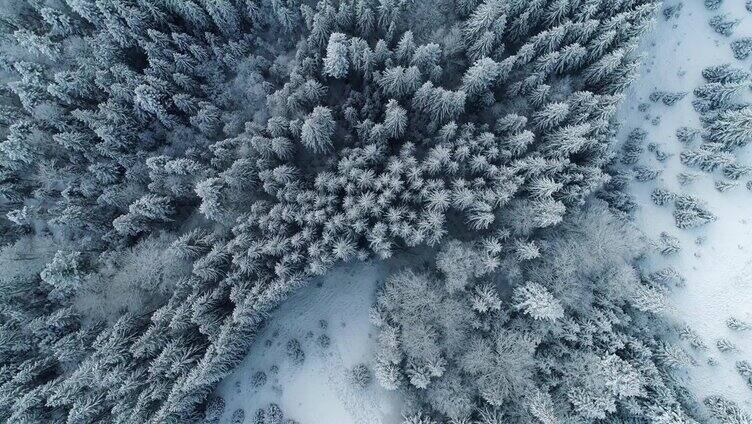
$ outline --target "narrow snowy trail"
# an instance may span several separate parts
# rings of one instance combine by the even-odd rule
[[[681,251],[673,256],[652,258],[649,266],[656,268],[671,266],[686,278],[686,286],[673,290],[672,297],[677,320],[692,327],[708,346],[706,351],[685,347],[698,364],[690,368],[691,389],[699,400],[717,393],[737,402],[748,410],[752,410],[752,389],[738,373],[734,364],[740,360],[752,361],[752,332],[735,332],[726,327],[725,320],[732,316],[745,321],[752,321],[752,192],[743,187],[749,178],[742,179],[739,187],[723,193],[715,189],[714,182],[719,176],[688,168],[680,163],[679,155],[683,148],[676,136],[676,130],[683,126],[701,129],[698,113],[692,107],[693,89],[703,83],[701,72],[707,66],[729,63],[749,70],[750,60],[742,62],[733,57],[729,43],[739,37],[752,35],[752,13],[746,11],[742,0],[726,0],[717,11],[706,11],[702,1],[684,1],[678,16],[666,20],[661,13],[654,31],[649,34],[643,45],[644,61],[640,76],[634,83],[620,109],[618,118],[622,124],[620,140],[624,140],[632,129],[641,128],[648,132],[646,143],[655,143],[659,149],[669,154],[669,158],[659,162],[654,152],[647,149],[640,156],[640,163],[663,171],[654,181],[642,183],[635,181],[632,186],[639,205],[636,222],[651,240],[657,240],[663,231],[681,240]],[[693,230],[682,230],[675,227],[671,206],[655,206],[651,199],[651,191],[660,186],[678,194],[692,194],[706,201],[710,210],[718,217],[717,221]],[[729,38],[715,33],[708,23],[712,16],[725,13],[742,21]],[[671,107],[649,100],[650,94],[657,90],[688,93],[683,99]],[[702,174],[695,182],[687,186],[680,185],[676,177],[681,171]],[[719,338],[726,338],[738,347],[737,351],[722,353],[715,344]],[[739,163],[752,164],[750,146],[739,151]],[[664,3],[665,8],[682,2],[674,0]],[[639,110],[639,104],[650,104],[647,110]],[[708,358],[714,358],[718,365],[708,365]]]

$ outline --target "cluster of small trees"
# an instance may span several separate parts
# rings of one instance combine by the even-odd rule
[[[36,317],[65,310],[70,297],[92,296],[79,290],[81,273],[97,273],[101,257],[135,247],[166,230],[176,239],[170,251],[191,264],[190,273],[167,285],[166,299],[154,309],[115,316],[105,330],[78,318],[64,320],[82,332],[67,344],[82,346],[68,366],[36,365],[56,337],[27,339],[31,350],[12,351],[0,375],[3,400],[0,417],[18,422],[191,422],[199,419],[214,385],[239,361],[267,313],[295,289],[338,262],[373,257],[386,258],[403,248],[438,243],[450,234],[471,232],[483,238],[482,267],[493,270],[503,258],[512,262],[540,256],[533,234],[562,222],[566,212],[603,184],[615,130],[613,116],[620,94],[633,77],[638,58],[633,49],[650,22],[657,4],[652,0],[436,1],[433,14],[406,1],[341,0],[316,2],[236,0],[70,0],[50,2],[18,0],[1,7],[0,197],[0,234],[4,243],[49,233],[60,249],[26,295],[45,300],[14,303]],[[23,318],[9,312],[9,326],[28,332]],[[30,369],[38,372],[29,378],[13,376]]]
[[[637,232],[607,209],[603,202],[594,202],[571,214],[557,229],[548,231],[541,239],[541,257],[492,274],[484,265],[483,250],[467,243],[451,242],[438,254],[435,267],[424,271],[406,270],[391,277],[378,294],[371,316],[379,329],[375,378],[387,389],[403,389],[418,398],[415,410],[408,413],[407,423],[466,422],[488,423],[621,422],[655,422],[694,423],[696,406],[670,374],[675,367],[681,367],[681,348],[661,341],[669,327],[662,314],[666,307],[667,271],[643,276],[632,264],[643,251]],[[501,295],[511,289],[511,297]]]
[[[702,74],[707,82],[694,90],[695,98],[692,104],[701,115],[702,131],[689,127],[679,127],[676,132],[677,139],[686,147],[679,156],[681,163],[688,167],[697,168],[706,173],[719,173],[724,179],[715,180],[715,188],[722,192],[738,187],[738,181],[752,172],[752,167],[738,161],[735,151],[752,141],[752,110],[750,106],[736,101],[737,95],[749,86],[750,73],[728,65],[706,67]],[[620,157],[621,164],[634,167],[631,173],[616,173],[599,195],[613,206],[625,212],[630,212],[637,207],[627,189],[630,176],[639,181],[651,181],[661,174],[661,170],[639,164],[641,156],[645,151],[646,131],[637,127],[629,133],[623,145]],[[675,207],[673,212],[676,226],[683,229],[697,227],[715,221],[716,217],[702,200],[694,196],[675,193],[659,186],[651,193],[651,201],[660,206],[671,204]],[[683,93],[670,93],[661,91],[651,94],[651,101],[668,100],[667,105],[673,104],[674,99],[683,97]],[[682,186],[691,184],[700,174],[682,172],[676,176]],[[654,151],[659,162],[665,160],[668,156],[651,143],[646,149]],[[693,147],[698,135],[701,135],[701,143]],[[674,251],[672,242],[667,247]]]
[[[727,64],[705,68],[702,75],[707,83],[695,89],[696,99],[693,104],[700,114],[704,130],[702,134],[703,141],[698,148],[684,150],[679,157],[684,165],[700,168],[702,171],[710,173],[720,170],[725,179],[716,179],[715,187],[722,192],[739,187],[739,180],[749,175],[752,169],[748,164],[740,163],[735,151],[752,141],[752,107],[737,100],[738,95],[749,86],[751,76],[748,72]],[[748,181],[746,187],[752,187],[752,183]],[[735,50],[742,47],[737,43]]]

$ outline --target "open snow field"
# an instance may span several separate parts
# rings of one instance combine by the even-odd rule
[[[698,113],[692,107],[693,89],[704,82],[701,73],[704,67],[727,63],[749,70],[750,60],[742,62],[733,57],[729,43],[739,37],[752,35],[752,13],[746,11],[743,0],[725,0],[718,11],[707,11],[700,0],[685,0],[678,17],[667,20],[660,14],[654,32],[648,34],[644,47],[645,58],[640,77],[628,92],[618,116],[622,124],[622,141],[634,127],[641,127],[649,133],[645,144],[653,142],[672,156],[660,163],[648,149],[641,156],[639,163],[664,170],[655,181],[633,184],[639,207],[636,217],[638,226],[653,240],[657,240],[661,232],[665,231],[681,240],[681,251],[674,256],[652,258],[655,268],[670,265],[686,278],[685,287],[675,289],[672,295],[677,317],[695,330],[708,346],[705,352],[685,346],[698,363],[690,369],[691,388],[700,400],[711,394],[721,394],[750,410],[752,406],[752,389],[736,371],[735,363],[740,360],[752,360],[752,332],[730,331],[724,321],[731,316],[748,322],[752,321],[752,193],[744,187],[749,177],[740,180],[740,186],[722,194],[713,186],[720,173],[710,174],[685,167],[678,159],[683,147],[674,133],[681,125],[701,129]],[[718,217],[717,221],[693,230],[682,230],[675,227],[671,206],[656,206],[649,197],[654,187],[664,187],[675,193],[696,195],[707,202],[710,210]],[[715,33],[707,21],[717,13],[728,13],[728,17],[742,19],[732,36],[728,37]],[[650,102],[649,95],[656,90],[688,93],[686,97],[673,106]],[[681,172],[695,172],[702,175],[690,186],[680,186],[675,175]],[[726,338],[736,345],[737,351],[723,353],[716,348],[718,338]],[[739,163],[752,164],[749,145],[738,152]],[[646,112],[640,112],[637,106],[642,103],[651,104]],[[716,358],[717,365],[708,365],[708,357]],[[681,3],[673,0],[664,3],[664,7]]]
[[[365,363],[370,369],[374,353],[376,332],[369,320],[369,309],[373,302],[376,289],[384,278],[405,264],[393,262],[368,262],[336,267],[322,279],[317,279],[287,300],[267,321],[267,326],[260,332],[245,359],[219,386],[217,393],[225,399],[226,407],[222,423],[229,423],[232,413],[239,408],[244,409],[247,423],[258,408],[265,408],[270,402],[279,405],[287,418],[291,418],[303,424],[320,423],[359,424],[395,424],[401,421],[399,396],[397,392],[389,392],[379,386],[375,379],[363,390],[350,381],[350,371],[356,364]],[[306,356],[302,364],[295,364],[287,353],[287,342],[293,338],[299,341]],[[265,372],[267,382],[260,387],[252,387],[253,375],[260,371]],[[329,338],[330,344],[324,347],[319,339],[323,334]]]

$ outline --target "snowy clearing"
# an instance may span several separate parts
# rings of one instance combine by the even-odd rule
[[[233,412],[239,408],[244,409],[246,417],[271,403],[278,404],[287,417],[302,423],[391,424],[401,422],[399,393],[385,390],[374,380],[363,390],[350,381],[350,372],[356,364],[365,363],[371,370],[376,331],[369,321],[369,310],[374,300],[375,291],[384,278],[404,265],[406,261],[374,262],[339,266],[322,279],[316,279],[285,302],[267,321],[267,326],[259,333],[244,360],[218,387],[217,394],[225,399],[226,407],[222,423],[229,423]],[[287,353],[287,342],[292,339],[298,339],[306,356],[303,363],[296,365]],[[254,374],[263,371],[267,377],[264,386],[255,387],[252,383]],[[321,335],[326,335],[331,343],[322,347]],[[271,369],[277,367],[276,373]]]

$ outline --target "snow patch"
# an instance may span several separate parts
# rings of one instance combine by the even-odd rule
[[[350,382],[350,372],[355,365],[363,362],[372,370],[376,332],[369,320],[369,309],[373,303],[376,289],[389,274],[400,267],[403,262],[392,261],[350,264],[338,267],[322,278],[315,279],[306,287],[298,291],[270,316],[264,329],[260,331],[242,363],[219,385],[216,394],[225,398],[226,406],[222,423],[229,423],[233,410],[243,408],[248,418],[258,409],[275,402],[284,411],[285,417],[294,419],[302,424],[325,423],[352,424],[395,424],[401,422],[401,401],[398,393],[386,391],[373,381],[364,389]],[[298,339],[305,353],[304,363],[297,365],[288,357],[286,346],[290,339]],[[259,371],[265,372],[268,381],[261,387],[252,387],[253,375]],[[324,347],[319,339],[325,334],[331,343]]]

